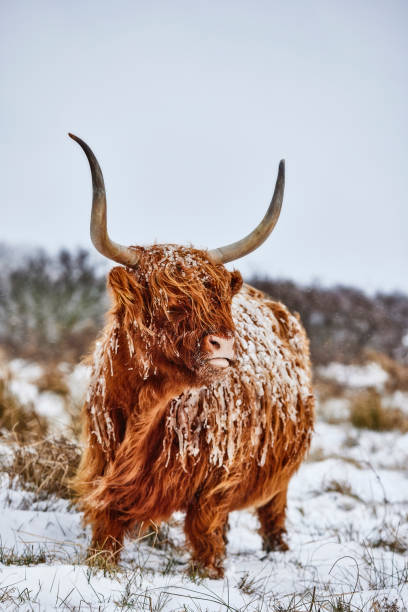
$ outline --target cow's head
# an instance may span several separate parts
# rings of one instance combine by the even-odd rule
[[[221,264],[214,264],[204,251],[173,245],[156,245],[146,248],[138,246],[134,249],[138,256],[138,266],[133,268],[116,267],[110,272],[108,284],[116,304],[115,314],[123,323],[123,328],[139,339],[133,344],[145,355],[138,360],[147,363],[146,373],[150,373],[154,365],[155,370],[171,372],[174,365],[178,376],[183,369],[191,384],[191,377],[203,383],[223,375],[230,365],[234,364],[234,325],[231,314],[231,302],[233,295],[241,288],[242,280],[239,272],[230,272]]]
[[[257,228],[242,240],[211,251],[205,251],[174,245],[156,245],[149,247],[126,247],[112,241],[108,236],[106,220],[106,197],[102,173],[98,163],[90,148],[79,138],[70,134],[73,139],[79,143],[87,156],[91,169],[93,188],[93,200],[91,220],[91,238],[96,248],[105,256],[121,264],[110,272],[108,283],[115,300],[115,313],[124,323],[123,327],[140,340],[133,350],[142,352],[140,359],[142,363],[149,356],[146,373],[150,373],[151,368],[169,372],[185,372],[185,376],[200,383],[206,383],[224,374],[234,362],[234,325],[231,313],[231,303],[233,295],[238,292],[242,284],[240,272],[229,272],[223,264],[241,257],[257,248],[270,234],[278,219],[283,198],[284,182],[284,161],[280,163],[278,176],[273,197],[267,213]]]

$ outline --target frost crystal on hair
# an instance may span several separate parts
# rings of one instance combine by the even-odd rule
[[[203,272],[202,267],[202,263],[199,258],[195,257],[190,248],[171,244],[154,245],[149,248],[149,251],[151,264],[143,268],[143,278],[148,282],[153,273],[158,269],[162,269],[168,267],[180,266],[182,268],[193,269],[196,275],[205,281],[209,279],[208,275]],[[184,276],[183,271],[180,276]]]

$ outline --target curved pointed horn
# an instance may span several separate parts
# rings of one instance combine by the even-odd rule
[[[264,217],[258,226],[249,234],[241,240],[208,252],[209,257],[216,263],[226,263],[242,257],[253,251],[261,245],[268,237],[274,228],[278,220],[280,213],[283,199],[285,178],[285,160],[280,160],[279,169],[274,192],[270,205]]]
[[[107,218],[106,195],[102,171],[96,158],[89,146],[82,139],[70,133],[68,135],[81,146],[87,157],[90,167],[92,177],[93,193],[92,208],[90,228],[90,232],[92,241],[97,250],[103,255],[112,260],[130,267],[136,266],[138,261],[137,254],[131,249],[114,242],[109,238],[107,230]]]

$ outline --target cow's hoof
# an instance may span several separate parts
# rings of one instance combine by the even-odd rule
[[[271,552],[284,552],[290,549],[285,540],[281,534],[276,534],[269,536],[263,536],[263,550],[268,553]]]
[[[92,548],[89,548],[87,552],[87,556],[85,561],[88,566],[94,569],[98,570],[102,570],[105,572],[111,573],[116,571],[118,567],[118,555],[111,551]]]
[[[221,566],[211,565],[205,566],[200,564],[196,562],[190,563],[189,572],[189,576],[194,582],[197,578],[201,580],[206,578],[213,579],[222,579],[224,576],[224,568],[220,565]]]
[[[224,569],[222,566],[220,567],[211,566],[204,569],[206,573],[208,578],[213,579],[222,579],[224,576]]]

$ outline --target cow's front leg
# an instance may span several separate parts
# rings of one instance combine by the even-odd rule
[[[228,525],[228,513],[220,505],[217,501],[205,496],[200,496],[189,505],[187,512],[185,522],[185,532],[192,549],[192,560],[193,568],[197,568],[201,572],[207,576],[213,578],[222,578],[224,574],[224,570],[222,565],[225,555],[226,533]]]
[[[96,517],[92,527],[93,534],[91,543],[88,550],[87,564],[105,568],[117,564],[123,544],[125,530],[123,526],[108,510]]]
[[[257,512],[260,522],[260,531],[263,541],[263,547],[266,552],[277,551],[285,551],[289,549],[284,537],[286,533],[285,523],[287,498],[287,484],[283,491],[279,491],[266,505],[257,508]]]

